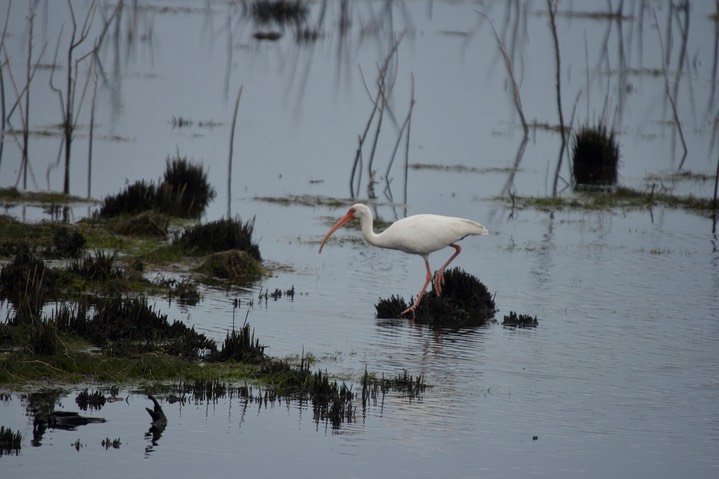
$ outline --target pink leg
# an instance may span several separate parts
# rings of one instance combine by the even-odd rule
[[[413,319],[414,317],[414,313],[422,298],[428,285],[432,278],[432,274],[430,266],[427,257],[424,257],[424,259],[427,271],[426,278],[421,290],[414,304],[399,314],[402,316],[411,311]]]
[[[437,295],[440,296],[444,285],[444,272],[447,266],[459,255],[461,251],[461,247],[458,245],[453,243],[449,245],[455,249],[455,253],[451,256],[443,266],[436,271],[435,275],[434,288]]]

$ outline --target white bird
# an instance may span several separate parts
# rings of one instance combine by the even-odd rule
[[[399,314],[403,315],[409,312],[413,314],[421,300],[429,283],[432,279],[432,274],[428,259],[430,253],[434,252],[446,247],[450,246],[456,250],[442,267],[435,272],[434,288],[437,295],[441,295],[442,288],[444,284],[444,272],[446,268],[461,252],[461,247],[455,243],[469,235],[488,235],[489,231],[482,224],[468,219],[430,214],[419,214],[403,218],[393,223],[385,230],[378,234],[373,231],[373,216],[369,207],[360,203],[356,203],[348,211],[329,231],[322,240],[319,251],[320,252],[330,236],[337,230],[355,218],[359,219],[363,237],[369,244],[380,247],[399,250],[412,254],[420,255],[424,260],[427,271],[425,281],[414,304]]]

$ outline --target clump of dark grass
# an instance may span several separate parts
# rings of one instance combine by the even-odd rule
[[[53,236],[53,242],[52,253],[54,257],[69,258],[73,258],[81,255],[86,242],[84,235],[80,232],[67,226],[60,226],[55,229]]]
[[[108,228],[112,231],[123,235],[141,237],[150,237],[162,239],[167,238],[170,221],[170,218],[165,214],[149,210],[138,214],[120,218],[108,224]]]
[[[107,253],[101,250],[95,250],[94,255],[90,254],[71,262],[67,267],[67,271],[71,273],[79,276],[89,281],[104,281],[116,279],[121,279],[125,276],[122,268],[116,265],[117,252]]]
[[[211,278],[218,278],[223,281],[227,281],[233,284],[245,284],[254,281],[261,277],[264,271],[260,263],[245,251],[231,250],[217,253],[207,256],[196,270]]]
[[[442,327],[453,328],[482,325],[492,318],[496,310],[494,300],[487,288],[479,279],[457,268],[444,272],[445,282],[442,295],[438,296],[432,291],[425,294],[415,312],[415,321],[435,327]],[[389,299],[380,299],[375,306],[378,318],[397,318],[409,305],[400,297],[393,296]]]
[[[538,321],[536,316],[533,317],[529,315],[523,314],[518,314],[514,311],[510,311],[509,315],[504,315],[503,322],[502,321],[503,326],[508,327],[524,328],[529,327],[538,327]]]
[[[109,218],[124,214],[135,214],[154,209],[159,209],[161,204],[159,190],[153,182],[145,182],[145,180],[140,180],[128,186],[121,192],[116,195],[107,196],[104,200],[98,215],[103,218]]]
[[[156,311],[144,297],[124,297],[118,296],[98,301],[93,316],[82,303],[74,310],[64,304],[53,317],[59,330],[79,336],[99,347],[108,355],[126,356],[144,352],[163,352],[169,355],[196,360],[205,354],[210,354],[216,351],[216,343],[178,321],[170,322],[167,316]]]
[[[84,390],[79,392],[76,397],[75,400],[79,408],[84,411],[91,410],[99,410],[106,404],[106,399],[104,395],[99,389],[91,392],[86,388]]]
[[[106,197],[98,215],[103,218],[109,218],[124,214],[136,214],[150,210],[167,215],[185,218],[199,218],[216,195],[216,190],[208,183],[207,174],[201,166],[193,164],[186,158],[178,155],[174,158],[168,158],[163,180],[159,185],[141,180],[129,185],[119,194]]]
[[[305,20],[309,9],[303,0],[254,0],[251,5],[250,9],[253,19],[261,24],[266,24],[271,22],[275,22],[281,25],[289,23],[298,24]]]
[[[20,431],[14,431],[10,428],[5,428],[4,426],[0,426],[0,456],[15,453],[13,454],[18,455],[21,448],[22,440],[22,435]]]
[[[29,336],[26,347],[33,355],[40,356],[51,356],[57,353],[59,346],[59,341],[56,327],[53,321],[39,320],[34,320],[32,324],[28,328]]]
[[[206,254],[231,250],[240,250],[246,252],[258,261],[262,260],[258,245],[252,241],[255,219],[244,222],[238,217],[233,219],[222,219],[186,228],[175,240],[175,244],[180,246],[191,254]]]
[[[5,299],[15,306],[16,314],[11,324],[15,325],[39,318],[41,309],[50,292],[53,290],[56,276],[52,270],[46,267],[44,261],[35,255],[28,244],[21,244],[17,253],[11,262],[2,267],[0,271],[0,299]]]
[[[192,164],[187,158],[180,158],[179,154],[174,158],[168,158],[161,187],[163,191],[164,201],[167,205],[165,212],[173,216],[192,218],[199,217],[216,195],[216,190],[209,184],[207,173],[201,166]]]
[[[101,445],[107,450],[111,447],[115,449],[119,449],[122,443],[121,442],[120,438],[115,438],[117,439],[112,440],[108,437],[106,437],[106,438],[102,440]]]
[[[572,157],[575,186],[585,185],[600,186],[614,185],[617,181],[619,156],[619,148],[615,138],[614,131],[607,131],[606,125],[600,124],[594,127],[585,126],[579,129],[572,137]]]
[[[265,357],[264,352],[265,346],[260,344],[259,339],[255,339],[254,335],[254,331],[250,329],[250,325],[246,323],[239,331],[234,329],[227,334],[218,353],[216,354],[215,359],[219,361],[226,361],[230,360],[238,362],[251,363],[261,363]]]
[[[193,306],[198,304],[201,300],[201,296],[197,286],[190,278],[184,277],[179,280],[172,280],[167,282],[168,292],[168,298],[171,302],[174,299],[179,304]]]

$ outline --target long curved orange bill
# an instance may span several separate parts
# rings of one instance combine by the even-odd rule
[[[324,246],[328,239],[335,231],[339,229],[355,217],[354,212],[351,208],[328,232],[325,236],[322,241],[319,249],[319,253],[321,253]]]

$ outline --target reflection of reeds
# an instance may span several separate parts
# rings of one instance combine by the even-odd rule
[[[529,128],[523,111],[519,89],[514,73],[512,63],[506,50],[491,20],[487,15],[482,12],[477,12],[482,16],[488,20],[493,30],[498,47],[503,57],[508,74],[512,84],[514,104],[519,115],[524,129],[525,138],[528,137]]]
[[[684,152],[679,164],[678,169],[682,168],[688,153],[687,147],[683,132],[679,118],[675,99],[670,90],[668,73],[667,70],[667,61],[663,60],[662,65],[665,87],[665,93],[671,105],[673,114],[673,118],[682,143]],[[663,39],[660,31],[657,30],[659,41],[661,56],[664,60],[665,56],[665,52]],[[655,20],[658,25],[658,21],[655,10],[654,15]]]

